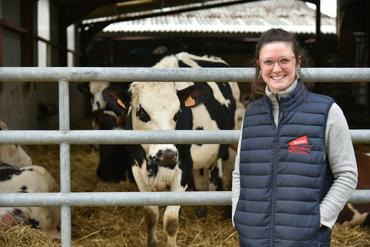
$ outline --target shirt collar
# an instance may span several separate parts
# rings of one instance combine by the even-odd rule
[[[277,93],[278,94],[273,94],[270,90],[267,84],[265,88],[265,93],[268,98],[272,100],[276,100],[278,98],[284,98],[288,96],[293,92],[296,87],[298,83],[298,82],[296,79],[288,88],[282,91]]]

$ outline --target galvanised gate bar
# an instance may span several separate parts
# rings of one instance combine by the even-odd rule
[[[117,131],[91,130],[71,131],[69,124],[69,82],[96,81],[189,81],[197,82],[212,81],[229,81],[248,82],[252,81],[254,74],[254,68],[202,68],[196,69],[190,68],[168,69],[138,68],[60,68],[36,68],[14,67],[10,68],[2,67],[0,71],[0,81],[15,82],[27,81],[46,82],[54,81],[59,83],[59,131],[0,131],[0,144],[60,144],[60,193],[4,193],[0,195],[0,206],[61,206],[61,227],[62,247],[71,247],[71,206],[133,206],[156,205],[231,205],[231,192],[111,192],[71,193],[70,162],[70,144],[115,144],[166,143],[185,144],[194,143],[236,143],[239,138],[239,131],[235,130],[211,131],[193,131],[189,130],[175,131]],[[302,73],[306,82],[370,82],[370,68],[303,68]],[[351,130],[352,142],[370,144],[370,129]],[[356,190],[350,201],[354,203],[365,203],[370,202],[370,190]]]

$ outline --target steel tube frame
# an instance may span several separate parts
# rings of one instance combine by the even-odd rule
[[[70,122],[69,99],[69,83],[65,79],[61,79],[58,84],[59,92],[59,127],[60,131],[66,132],[70,130]],[[71,192],[70,162],[70,144],[66,141],[60,142],[60,189],[61,193],[66,194]],[[62,247],[67,247],[71,246],[71,209],[69,204],[63,203],[61,206],[61,231]]]
[[[161,206],[170,205],[182,205],[186,206],[205,205],[210,205],[214,206],[219,205],[231,205],[231,192],[229,191],[215,192],[204,191],[200,192],[82,192],[60,193],[2,193],[0,200],[0,205],[5,206],[61,206],[65,205],[74,206],[146,206],[157,205]],[[370,190],[356,190],[348,202],[361,204],[368,203],[370,196]]]
[[[50,67],[46,68],[24,67],[1,67],[0,72],[0,81],[15,82],[27,81],[46,82],[59,82],[59,131],[0,131],[0,144],[60,144],[60,193],[1,193],[0,200],[0,206],[61,206],[62,221],[61,226],[62,247],[71,247],[71,206],[111,206],[180,205],[231,205],[231,192],[114,192],[98,193],[94,192],[82,193],[71,192],[70,163],[70,144],[89,144],[93,143],[108,144],[173,143],[177,144],[186,143],[216,143],[225,144],[238,142],[240,131],[236,130],[220,131],[85,131],[71,131],[69,124],[69,82],[96,81],[192,81],[196,82],[213,81],[228,81],[249,82],[253,80],[254,74],[254,68],[204,68],[194,69],[190,68],[168,69],[138,68],[90,68],[82,67],[62,68]],[[370,68],[303,68],[302,72],[305,82],[368,82],[370,78]],[[351,130],[351,136],[354,143],[370,143],[370,130]],[[370,203],[370,190],[356,190],[349,201],[353,203]]]
[[[17,131],[8,130],[4,131],[0,131],[0,144],[35,144],[39,145],[48,144],[59,144],[63,143],[78,144],[89,144],[93,143],[100,144],[151,144],[155,143],[160,144],[170,143],[179,144],[212,144],[216,143],[221,144],[226,144],[237,143],[239,139],[240,131],[238,130],[183,130],[170,131],[166,130],[156,131],[141,131],[103,130],[82,130],[60,131]],[[365,129],[357,130],[350,130],[353,143],[370,143],[370,129]]]
[[[227,81],[252,82],[254,75],[254,68],[160,68],[150,68],[136,67],[128,68],[124,67],[120,68],[114,67],[48,67],[44,68],[36,67],[2,67],[0,70],[0,81],[15,81],[55,82],[64,79],[73,82],[98,81],[113,81],[117,82],[130,81],[190,81],[194,82],[215,81]],[[370,68],[302,68],[301,70],[304,81],[309,82],[333,82],[337,83],[360,82],[368,82],[370,77]]]

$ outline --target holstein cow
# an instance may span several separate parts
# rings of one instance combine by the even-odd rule
[[[11,165],[17,167],[29,166],[32,165],[32,161],[28,154],[26,153],[20,145],[6,144],[0,144],[0,162],[6,163]],[[4,121],[0,121],[0,131],[4,130],[8,130],[8,128]]]
[[[57,188],[55,181],[46,169],[40,166],[32,166],[32,161],[30,157],[23,149],[20,145],[4,144],[0,144],[0,193],[7,192],[17,192],[21,193],[36,192],[54,192]],[[0,207],[0,222],[11,225],[24,223],[29,224],[33,227],[42,230],[52,238],[60,238],[60,213],[58,208],[24,207]],[[4,122],[0,121],[0,131],[8,130],[7,126]]]
[[[96,173],[98,178],[99,178],[106,182],[116,182],[125,181],[127,176],[130,181],[134,181],[131,168],[131,164],[122,163],[122,162],[128,154],[128,151],[125,145],[114,145],[104,144],[99,146],[99,164]],[[117,120],[123,117],[117,117],[114,112],[112,113],[109,111],[103,111],[99,119],[98,125],[100,130],[122,130],[122,123],[117,122],[119,121]]]
[[[27,193],[32,192],[55,192],[57,188],[55,181],[45,168],[38,166],[28,166],[20,168],[17,168],[7,164],[0,163],[0,193],[9,192]],[[50,238],[60,238],[60,210],[56,207],[44,208],[46,207],[0,207],[0,222],[7,224],[13,225],[25,223],[30,225],[34,228],[39,229],[47,234]]]
[[[349,226],[354,226],[359,225],[367,227],[370,227],[370,202],[365,204],[347,204],[342,211],[338,217],[337,223]],[[367,154],[356,149],[356,157],[358,168],[358,182],[357,189],[365,189],[370,190],[370,156]]]
[[[103,90],[110,85],[114,85],[117,84],[103,81],[92,81],[88,83],[79,84],[79,90],[84,93],[88,93],[90,99],[92,114],[92,121],[91,125],[92,129],[101,130],[118,130],[123,128],[125,124],[127,116],[122,114],[118,115],[108,106],[102,95]],[[98,145],[99,155],[99,162],[96,174],[98,178],[105,182],[112,182],[117,183],[121,181],[125,181],[127,176],[133,183],[133,177],[130,165],[126,165],[121,162],[123,155],[126,155],[125,147],[121,145],[113,145],[106,144],[102,145]],[[128,88],[127,84],[120,83],[119,85],[126,89]]]
[[[92,129],[100,129],[101,121],[106,121],[102,118],[109,116],[114,117],[116,122],[115,127],[122,127],[124,119],[120,119],[120,116],[117,116],[107,104],[107,103],[103,98],[102,93],[104,89],[110,85],[114,85],[118,83],[115,83],[104,81],[93,81],[86,83],[82,83],[78,85],[79,90],[84,93],[89,95],[91,106],[92,117],[92,121],[91,125]],[[129,84],[119,83],[120,87],[128,88]],[[103,129],[107,129],[104,126]]]
[[[103,92],[103,97],[117,114],[127,115],[128,119],[124,129],[143,130],[208,130],[231,129],[239,128],[240,112],[241,104],[239,100],[240,94],[238,85],[234,82],[224,82],[220,83],[210,82],[201,83],[169,82],[133,82],[128,90],[122,89],[118,86],[109,86]],[[166,190],[183,192],[189,189],[208,190],[208,178],[210,169],[220,161],[224,161],[222,169],[228,168],[227,174],[222,174],[230,180],[235,154],[229,147],[230,145],[211,144],[195,145],[153,144],[144,144],[140,145],[125,145],[127,152],[126,158],[122,162],[131,165],[134,177],[140,191],[162,191]],[[184,52],[164,58],[154,66],[154,68],[203,67],[227,67],[226,63],[218,58],[204,56],[198,57]],[[179,224],[178,220],[180,206],[167,206],[164,215],[164,229],[167,234],[167,246],[176,246],[176,240]],[[156,246],[156,228],[159,215],[158,206],[145,206],[148,228],[148,246]]]

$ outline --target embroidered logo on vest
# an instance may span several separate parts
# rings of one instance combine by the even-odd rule
[[[309,153],[311,149],[311,145],[309,145],[307,134],[303,136],[299,137],[289,142],[288,143],[288,152],[291,152],[301,154],[307,154]]]

